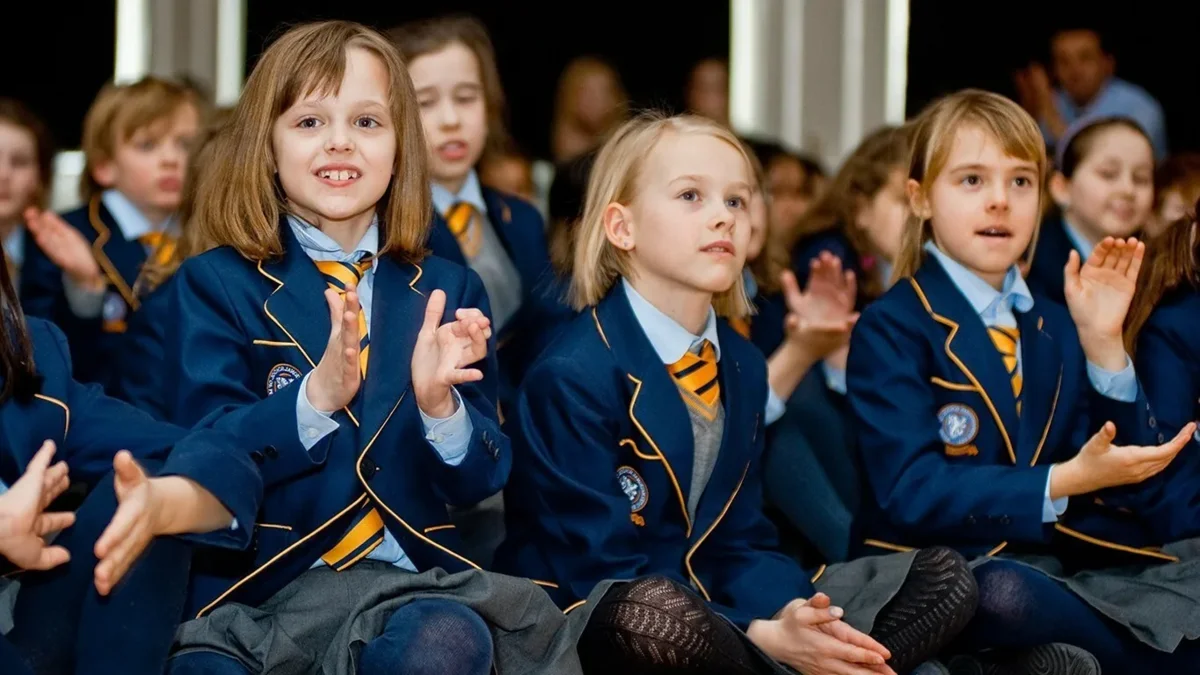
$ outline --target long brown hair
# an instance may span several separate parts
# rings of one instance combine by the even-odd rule
[[[19,101],[9,98],[0,97],[0,123],[6,123],[24,129],[33,136],[38,170],[39,184],[34,203],[25,206],[35,205],[41,208],[45,207],[48,199],[53,177],[53,164],[55,149],[52,138],[45,124],[32,111]]]
[[[1127,349],[1132,355],[1135,351],[1138,336],[1156,307],[1166,294],[1186,284],[1200,290],[1200,243],[1197,239],[1197,211],[1200,207],[1199,201],[1188,216],[1173,223],[1161,234],[1148,244],[1142,269],[1126,319],[1124,330],[1124,338]]]
[[[283,254],[279,218],[286,210],[286,199],[275,173],[275,160],[272,148],[272,131],[275,121],[298,100],[313,92],[334,92],[339,87],[345,71],[348,49],[364,49],[381,60],[389,76],[389,109],[397,141],[392,182],[376,206],[382,238],[380,251],[413,262],[423,258],[431,211],[426,146],[413,88],[403,61],[395,46],[384,36],[355,22],[329,21],[301,25],[288,31],[268,48],[254,68],[224,132],[216,136],[208,162],[221,170],[204,172],[198,177],[195,209],[188,223],[201,239],[217,246],[229,245],[248,259],[259,261]]]
[[[746,262],[760,293],[771,294],[778,292],[781,288],[780,276],[790,265],[789,249],[776,237],[771,236],[772,223],[770,223],[771,213],[770,203],[771,197],[767,188],[766,172],[761,161],[751,144],[743,140],[743,146],[755,178],[755,198],[762,200],[765,216],[769,221],[763,224],[766,230],[762,249],[756,259]]]
[[[0,263],[0,379],[0,405],[11,399],[23,402],[31,400],[40,387],[40,379],[36,373],[32,343],[8,265]]]
[[[885,126],[873,132],[862,140],[840,167],[822,196],[800,221],[792,246],[800,239],[840,228],[861,260],[878,254],[872,248],[868,233],[856,225],[858,216],[865,203],[873,199],[887,186],[893,171],[897,169],[904,170],[909,160],[911,128],[907,126]],[[880,278],[877,270],[874,274],[864,274],[858,279],[859,291],[864,298],[874,299],[882,294],[886,280]]]
[[[919,116],[913,131],[909,179],[919,183],[921,196],[928,200],[929,189],[943,170],[951,152],[958,130],[969,127],[979,128],[993,138],[1006,155],[1035,163],[1038,174],[1039,200],[1043,200],[1048,161],[1041,132],[1033,118],[1016,103],[1001,95],[976,89],[966,89],[937,100]],[[904,229],[899,256],[895,262],[893,281],[915,274],[924,260],[923,245],[932,236],[930,219],[912,208]],[[1035,248],[1038,234],[1036,225],[1028,250],[1030,256]]]
[[[474,54],[479,68],[487,119],[487,142],[484,153],[498,153],[508,146],[505,97],[496,61],[495,50],[486,28],[477,18],[467,15],[449,15],[407,23],[388,31],[387,36],[395,43],[406,63],[411,63],[417,58],[440,50],[455,42],[460,43]]]

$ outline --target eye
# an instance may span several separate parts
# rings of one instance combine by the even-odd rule
[[[982,177],[977,174],[969,174],[964,176],[960,182],[964,185],[972,187],[978,186],[982,184]]]
[[[747,200],[741,196],[733,196],[726,200],[727,205],[731,208],[740,209],[745,208]]]
[[[1013,183],[1018,187],[1023,187],[1021,188],[1032,186],[1033,182],[1029,177],[1019,176],[1013,179]]]
[[[378,120],[370,117],[362,117],[355,120],[355,125],[361,128],[367,129],[376,128],[382,126]]]
[[[699,193],[694,189],[689,189],[682,192],[678,197],[687,201],[695,201],[699,200]]]
[[[298,121],[296,126],[303,129],[311,129],[315,128],[319,125],[319,121],[315,117],[307,116],[302,118]]]
[[[418,105],[420,108],[427,109],[435,105],[437,101],[433,98],[418,99]]]
[[[455,97],[456,102],[460,104],[469,104],[474,102],[479,99],[479,94],[475,92],[458,93]]]
[[[1114,181],[1118,179],[1119,175],[1119,171],[1115,169],[1101,169],[1098,173],[1101,178],[1107,181]]]

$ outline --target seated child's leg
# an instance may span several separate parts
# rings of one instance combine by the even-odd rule
[[[172,657],[167,666],[166,675],[253,675],[250,670],[234,658],[213,651],[192,651]]]
[[[979,591],[979,605],[975,617],[964,633],[961,643],[963,651],[977,651],[988,648],[1028,648],[1051,643],[1072,644],[1087,650],[1099,660],[1105,673],[1128,673],[1127,652],[1141,652],[1127,631],[1110,626],[1097,612],[1059,583],[1037,570],[1011,561],[993,560],[974,569]]]
[[[965,628],[977,609],[978,591],[971,571],[962,555],[949,548],[936,547],[918,551],[906,579],[896,595],[877,615],[870,635],[891,651],[892,657],[887,663],[898,673],[908,672],[939,653]]]
[[[14,627],[9,636],[37,672],[69,672],[74,663],[77,673],[161,673],[180,619],[187,589],[191,547],[181,540],[166,537],[153,541],[108,597],[101,597],[94,587],[95,542],[110,522],[117,507],[111,474],[97,484],[76,514],[76,524],[59,535],[54,542],[67,548],[71,555],[69,563],[48,572],[24,575],[14,611]]]
[[[0,635],[0,672],[13,675],[32,675],[32,671],[30,671],[21,656],[10,642],[2,635]]]
[[[359,662],[359,675],[438,675],[449,673],[468,675],[488,675],[492,665],[492,638],[486,622],[470,608],[450,600],[416,600],[400,607],[390,616],[382,635],[363,646]]]
[[[647,577],[631,582],[613,586],[597,604],[579,641],[578,651],[584,671],[587,675],[615,673],[630,675],[653,672],[744,675],[778,672],[747,648],[745,640],[733,625],[716,615],[703,600],[690,590],[664,577]]]

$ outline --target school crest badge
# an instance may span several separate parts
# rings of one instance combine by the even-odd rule
[[[979,420],[975,412],[968,406],[956,403],[944,406],[937,414],[940,427],[939,433],[943,442],[949,446],[958,447],[969,445],[977,436],[979,429]]]
[[[271,369],[269,373],[266,385],[266,389],[268,396],[272,395],[297,380],[301,378],[302,375],[299,369],[289,364],[278,364]]]
[[[648,502],[648,488],[645,481],[636,470],[628,466],[620,466],[617,471],[617,478],[619,485],[630,501],[631,507],[631,512],[635,513],[643,509]]]

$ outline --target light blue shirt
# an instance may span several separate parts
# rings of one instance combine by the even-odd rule
[[[1061,88],[1054,93],[1056,108],[1067,126],[1084,117],[1095,118],[1116,116],[1127,117],[1138,123],[1150,138],[1156,159],[1162,160],[1167,154],[1168,148],[1164,114],[1160,103],[1144,89],[1120,78],[1113,77],[1108,80],[1093,100],[1083,107],[1077,106]],[[1043,133],[1047,140],[1053,142],[1047,128],[1042,124]]]
[[[999,292],[976,274],[946,254],[930,241],[924,245],[925,251],[934,256],[986,325],[990,327],[1018,327],[1014,310],[1024,313],[1032,309],[1034,300],[1024,279],[1015,264],[1007,273]],[[1126,367],[1121,371],[1112,373],[1088,361],[1087,370],[1090,383],[1100,394],[1119,401],[1130,402],[1136,399],[1137,389],[1136,375],[1131,360],[1127,357]],[[1054,522],[1067,510],[1068,498],[1050,500],[1050,480],[1053,470],[1052,466],[1047,478],[1043,511],[1043,522]],[[1017,373],[1024,373],[1019,339],[1017,345]]]
[[[369,330],[373,295],[373,274],[378,263],[379,237],[377,221],[372,223],[354,251],[348,254],[330,237],[308,223],[289,215],[287,221],[305,253],[314,261],[337,261],[354,263],[369,256],[373,259],[372,267],[368,269],[357,287],[360,302]],[[459,465],[466,456],[473,426],[457,391],[452,389],[457,408],[450,417],[442,419],[432,418],[419,410],[427,439],[445,462],[450,465]],[[301,381],[296,406],[298,435],[306,450],[310,450],[322,439],[339,428],[339,424],[332,419],[333,411],[319,411],[313,407],[306,395],[306,387],[311,371]],[[411,571],[417,570],[390,531],[385,531],[383,542],[368,555],[367,559],[387,562]],[[313,567],[323,565],[324,561],[318,560]]]
[[[704,330],[701,335],[697,336],[691,333],[640,295],[626,280],[622,279],[622,285],[637,321],[646,335],[660,360],[667,365],[675,363],[703,340],[707,340],[713,344],[716,359],[719,364],[721,351],[717,330],[717,318],[714,310],[710,307]],[[785,408],[784,403],[770,389],[764,415],[766,425],[770,425],[781,417]]]
[[[1085,263],[1090,257],[1094,249],[1094,244],[1086,237],[1072,224],[1065,217],[1063,220],[1064,231],[1070,243],[1080,255],[1081,259],[1081,263]]]

